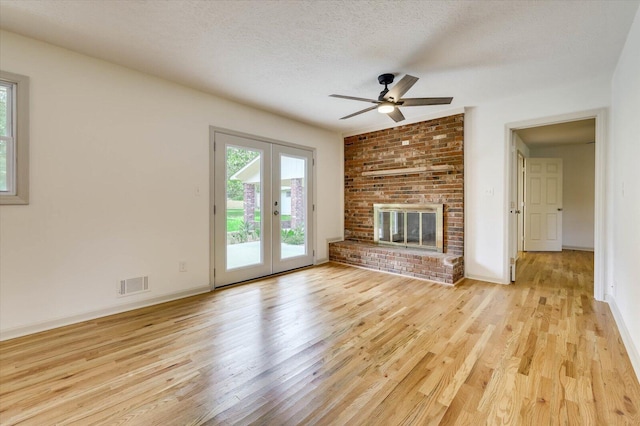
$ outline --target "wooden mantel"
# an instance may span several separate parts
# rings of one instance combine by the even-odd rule
[[[379,176],[398,175],[416,173],[434,171],[443,171],[454,170],[454,165],[435,165],[433,166],[423,166],[411,167],[392,169],[386,169],[362,172],[362,176]]]

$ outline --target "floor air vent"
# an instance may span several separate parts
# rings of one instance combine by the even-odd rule
[[[119,282],[118,291],[118,295],[123,296],[143,292],[149,290],[148,280],[148,276],[139,277],[122,280]]]

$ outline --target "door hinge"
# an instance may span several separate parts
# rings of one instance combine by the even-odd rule
[[[215,153],[216,150],[216,142],[213,143],[213,149]]]
[[[316,212],[315,211],[315,204],[313,204],[312,207],[312,211]]]
[[[216,270],[214,267],[213,274],[214,279],[216,275]]]
[[[315,166],[315,158],[313,158],[312,161],[312,166]]]
[[[213,209],[213,213],[215,216],[216,212],[216,207],[214,204]]]
[[[315,257],[315,250],[312,251],[312,256]]]

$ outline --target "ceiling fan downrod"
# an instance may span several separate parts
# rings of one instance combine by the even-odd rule
[[[385,87],[383,91],[380,92],[378,99],[380,101],[385,101],[384,96],[387,94],[389,90],[387,86],[392,83],[394,79],[394,75],[389,73],[385,73],[378,76],[378,80],[380,84],[384,84]]]

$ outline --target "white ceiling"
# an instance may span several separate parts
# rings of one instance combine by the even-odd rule
[[[384,72],[421,77],[406,97],[455,97],[451,106],[403,107],[407,121],[443,110],[471,106],[524,92],[612,74],[638,5],[637,1],[335,1],[73,0],[31,1],[0,0],[0,27],[76,51],[187,85],[213,94],[343,133],[394,123],[386,116],[373,111],[344,121],[338,118],[369,106],[361,102],[329,98],[334,93],[375,99],[381,88],[376,77]]]
[[[563,123],[534,127],[514,131],[518,134],[525,144],[531,147],[586,144],[595,142],[595,119],[587,119]]]

